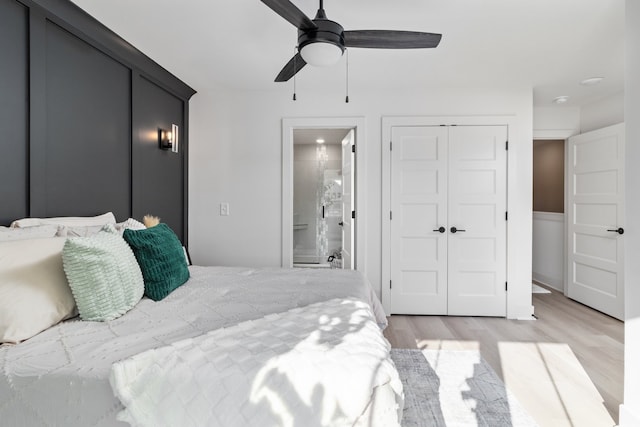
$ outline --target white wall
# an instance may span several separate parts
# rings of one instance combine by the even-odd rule
[[[624,122],[624,92],[598,100],[583,106],[580,111],[580,125],[581,133],[583,133]]]
[[[534,108],[533,119],[534,139],[558,139],[591,131],[622,122],[624,121],[624,92],[594,101],[581,107],[554,106]]]
[[[565,139],[580,132],[580,108],[576,107],[569,107],[552,106],[548,107],[536,107],[533,111],[533,133],[534,139]]]
[[[533,240],[532,275],[533,279],[560,291],[564,292],[565,232],[565,215],[561,213],[539,212],[533,212]]]
[[[510,132],[510,160],[510,185],[516,195],[510,202],[510,231],[518,236],[518,244],[508,250],[515,281],[509,285],[517,297],[510,306],[510,317],[526,317],[531,310],[531,297],[529,289],[531,276],[532,92],[529,87],[506,90],[456,89],[418,90],[411,92],[351,92],[349,105],[345,103],[341,87],[336,92],[298,93],[298,101],[292,102],[290,91],[262,92],[211,90],[200,88],[190,103],[190,249],[194,262],[199,264],[269,266],[279,266],[281,262],[281,120],[285,117],[365,117],[367,141],[357,141],[366,145],[367,180],[359,186],[358,191],[366,191],[367,205],[364,212],[367,216],[367,276],[379,295],[381,266],[381,116],[428,116],[513,115],[517,124]],[[218,216],[221,201],[229,202],[231,215],[226,217]]]
[[[640,3],[636,0],[626,0],[626,65],[625,76],[626,152],[625,184],[627,189],[626,206],[625,261],[625,307],[626,311],[625,334],[625,374],[624,403],[620,409],[620,427],[640,427],[640,261],[640,196],[638,190],[638,182],[640,182],[640,169],[638,165],[640,161],[640,112]]]

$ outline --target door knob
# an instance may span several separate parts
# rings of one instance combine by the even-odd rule
[[[465,232],[467,230],[461,229],[457,229],[455,226],[450,228],[451,233],[461,232]]]
[[[337,224],[340,226],[344,226],[344,222],[342,221],[341,221]]]
[[[432,231],[437,232],[444,233],[446,231],[445,227],[441,226],[437,229],[436,229]]]
[[[606,231],[611,232],[617,232],[619,234],[624,234],[624,229],[621,227],[617,229],[609,229]]]

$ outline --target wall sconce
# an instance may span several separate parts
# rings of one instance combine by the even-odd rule
[[[178,153],[179,133],[179,128],[177,124],[172,124],[171,131],[164,129],[158,129],[158,134],[159,148],[163,150],[170,150],[175,153]]]

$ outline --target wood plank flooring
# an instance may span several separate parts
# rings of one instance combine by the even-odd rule
[[[623,399],[623,374],[624,328],[621,322],[569,299],[553,290],[551,294],[532,294],[537,320],[521,321],[493,318],[391,315],[385,335],[394,348],[447,349],[477,349],[502,379],[510,390],[541,427],[605,427],[617,425],[618,409]]]

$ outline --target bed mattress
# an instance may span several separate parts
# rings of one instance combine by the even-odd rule
[[[14,426],[60,425],[69,426],[107,426],[128,425],[117,420],[115,416],[125,408],[110,387],[109,378],[114,363],[125,360],[151,349],[157,349],[219,329],[262,318],[268,315],[335,299],[349,298],[366,302],[379,325],[384,325],[386,320],[379,302],[365,278],[359,272],[340,270],[283,269],[257,269],[222,267],[195,267],[190,267],[191,279],[161,302],[144,299],[126,315],[109,322],[89,322],[72,319],[59,324],[20,344],[0,346],[0,419],[3,425]],[[397,392],[380,388],[373,394],[381,396],[379,406],[393,406],[398,396]]]

